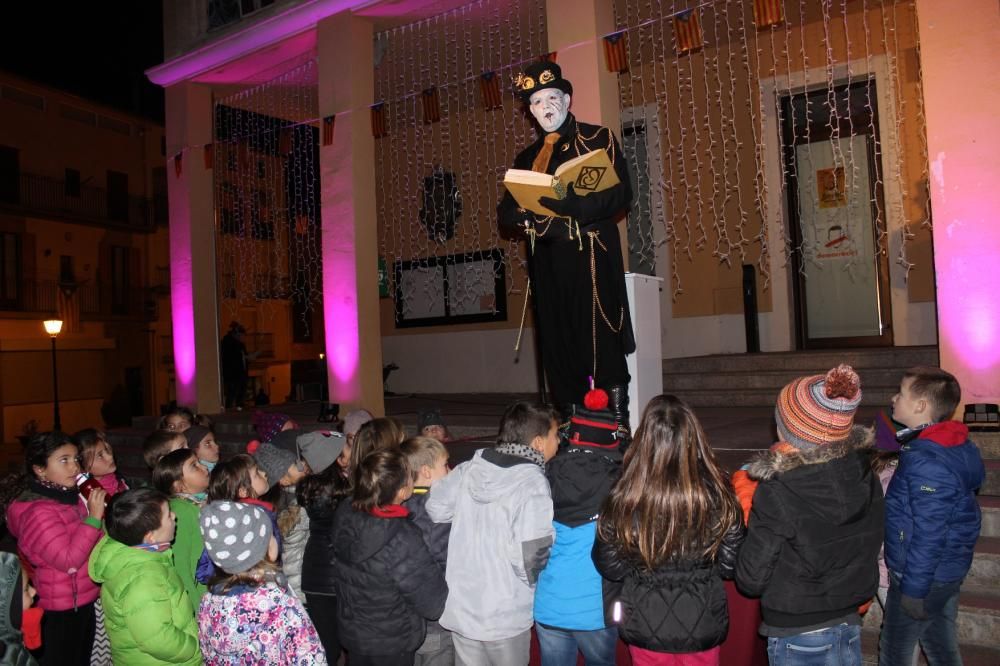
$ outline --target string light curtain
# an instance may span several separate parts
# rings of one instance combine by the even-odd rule
[[[895,256],[890,258],[910,272],[914,265],[909,254],[916,233],[927,233],[930,223],[927,189],[928,164],[913,0],[615,0],[616,32],[627,32],[628,59],[619,76],[622,115],[650,130],[647,141],[660,166],[660,174],[649,171],[656,162],[629,155],[633,171],[651,184],[630,215],[630,250],[643,263],[654,267],[657,251],[669,252],[674,302],[682,301],[685,285],[702,272],[729,273],[734,286],[738,284],[741,264],[754,263],[766,290],[770,281],[770,253],[798,254],[800,271],[816,250],[787,236],[768,238],[767,221],[783,211],[768,211],[769,191],[779,187],[784,202],[786,181],[765,178],[768,148],[784,155],[783,137],[764,136],[764,117],[773,111],[782,127],[782,108],[768,109],[759,85],[768,78],[786,82],[790,94],[827,92],[821,109],[834,140],[844,123],[842,85],[869,79],[873,57],[885,56],[889,90],[878,90],[896,103],[894,119],[881,118],[882,132],[898,149],[886,154],[875,130],[874,190],[892,181],[900,196],[891,202],[895,219],[902,220]],[[848,188],[869,187],[856,176],[863,156],[852,150],[839,151],[834,141],[834,165],[848,174]],[[881,201],[875,196],[876,249],[883,254],[889,253],[889,232]],[[873,119],[878,102],[868,85],[864,103]],[[860,60],[866,64],[861,72],[844,65]],[[637,225],[644,216],[654,224]]]
[[[276,67],[235,93],[215,99],[213,177],[216,218],[217,273],[222,309],[235,319],[241,306],[260,306],[261,312],[274,316],[277,301],[290,301],[307,331],[313,310],[321,310],[322,296],[320,233],[319,144],[321,132],[332,133],[333,122],[323,124],[318,117],[317,75],[318,69],[313,53]]]
[[[435,258],[502,248],[507,293],[523,293],[527,276],[520,247],[497,236],[495,209],[503,193],[501,181],[518,151],[535,139],[532,127],[513,91],[512,79],[522,66],[548,52],[544,8],[542,0],[479,0],[428,19],[380,32],[375,37],[375,98],[381,106],[376,152],[379,252],[390,268],[397,261],[414,262],[413,272],[426,274],[409,281],[404,290],[423,292],[409,295],[400,306],[405,317],[417,301],[431,311],[443,296],[430,276],[441,269]],[[453,312],[477,308],[483,282],[499,275],[490,261],[476,265],[472,272],[489,271],[489,275],[472,275],[460,271],[447,273],[466,277],[448,284],[448,298]],[[395,273],[389,270],[390,295],[397,296]],[[454,258],[444,260],[447,268],[454,268]]]

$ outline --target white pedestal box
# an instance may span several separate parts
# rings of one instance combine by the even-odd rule
[[[630,424],[634,433],[638,425],[640,417],[647,403],[654,397],[662,393],[663,387],[663,362],[661,342],[660,301],[660,289],[664,278],[626,272],[625,277],[629,304],[636,343],[636,352],[627,356],[627,365],[631,380],[629,386]]]

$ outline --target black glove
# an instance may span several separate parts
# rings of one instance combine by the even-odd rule
[[[903,611],[906,615],[915,620],[926,620],[928,616],[925,609],[924,600],[902,594],[900,604]]]
[[[539,199],[539,203],[546,208],[554,212],[561,217],[568,217],[573,219],[579,221],[581,217],[583,208],[583,198],[575,193],[572,181],[566,188],[566,196],[562,199],[558,199],[547,197],[543,197]]]

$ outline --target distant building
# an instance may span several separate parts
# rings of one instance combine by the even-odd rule
[[[32,429],[50,430],[53,417],[50,342],[41,320],[61,317],[65,325],[57,340],[61,420],[64,431],[128,423],[132,416],[158,412],[159,405],[172,399],[167,201],[163,127],[148,119],[134,116],[0,72],[0,404],[0,428],[5,448]]]

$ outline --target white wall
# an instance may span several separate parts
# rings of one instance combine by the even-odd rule
[[[536,375],[533,329],[525,328],[519,354],[513,351],[517,336],[517,329],[467,331],[463,332],[382,336],[383,362],[387,365],[394,361],[400,368],[391,374],[387,383],[388,389],[396,393],[445,393],[534,392],[538,390]]]

